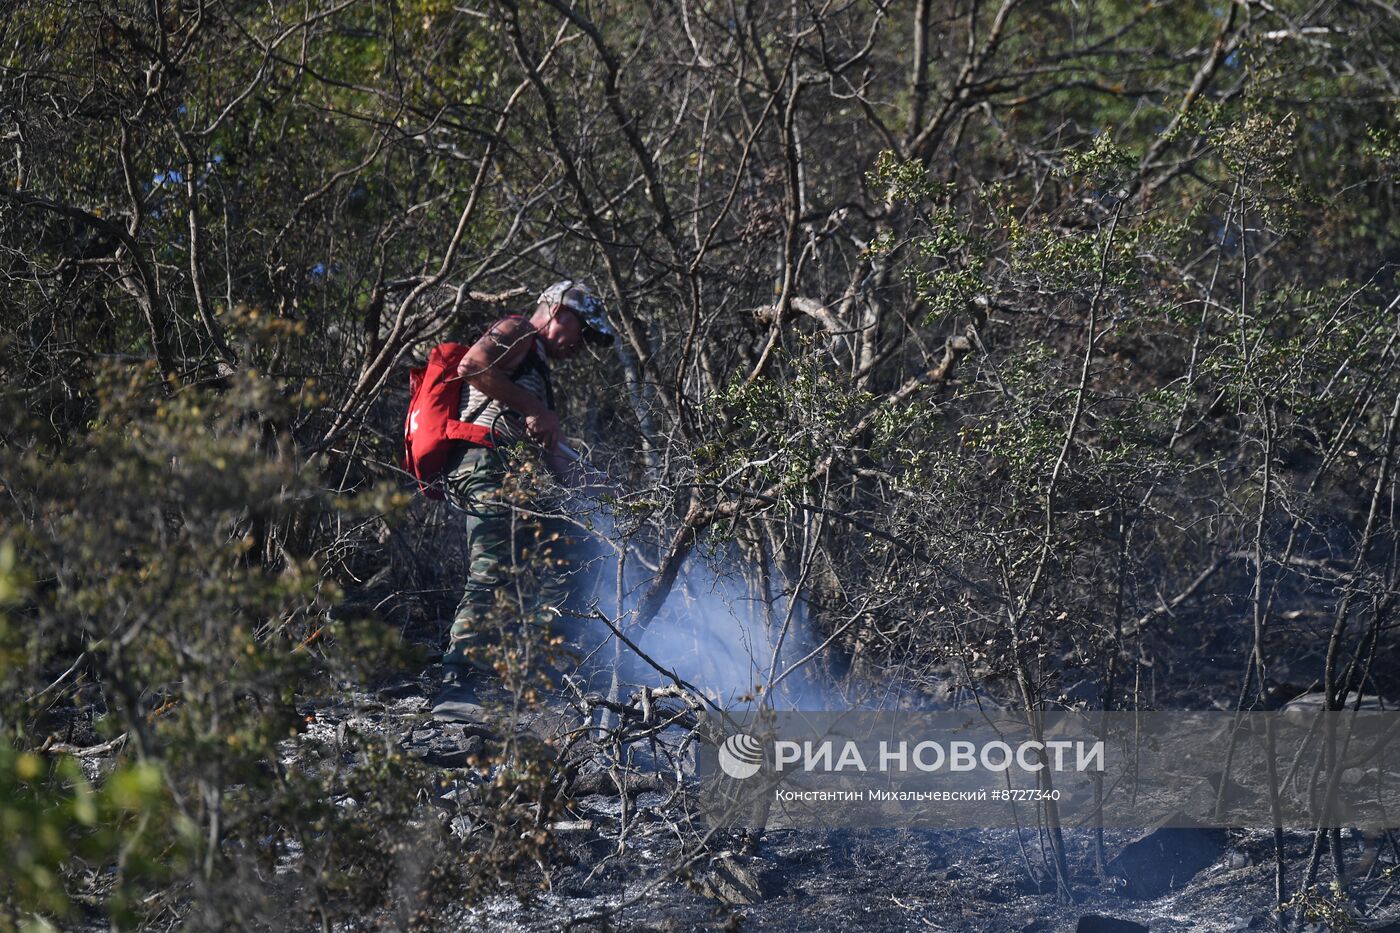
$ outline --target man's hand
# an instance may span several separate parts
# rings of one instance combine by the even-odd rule
[[[562,429],[560,421],[556,413],[549,410],[544,410],[539,413],[526,416],[525,422],[526,430],[529,437],[540,445],[546,451],[553,451],[562,438]]]

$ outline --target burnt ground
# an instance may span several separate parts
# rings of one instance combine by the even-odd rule
[[[883,930],[1051,931],[1076,930],[1230,931],[1275,929],[1273,839],[1270,832],[1166,830],[1195,851],[1190,868],[1135,867],[1112,861],[1148,831],[1109,831],[1104,835],[1109,874],[1096,872],[1091,832],[1067,831],[1075,902],[1058,902],[1035,830],[927,831],[874,830],[715,832],[700,846],[706,828],[689,817],[684,795],[665,790],[632,794],[584,793],[574,796],[556,829],[557,857],[530,879],[525,894],[501,891],[473,904],[452,906],[434,920],[443,928],[510,931],[727,929],[824,931]],[[454,814],[453,796],[477,778],[453,767],[454,737],[427,719],[433,679],[426,675],[353,703],[356,729],[396,737],[406,751],[440,763],[449,792],[438,791],[438,817],[464,840],[473,830]],[[1394,878],[1398,853],[1392,840],[1384,840],[1370,869],[1351,881],[1349,914],[1357,929],[1400,929],[1400,879]],[[1286,836],[1291,891],[1306,863],[1312,836],[1294,831]],[[574,748],[572,764],[583,773],[603,771],[602,750]],[[1362,864],[1366,840],[1347,835],[1349,864]],[[337,729],[337,710],[317,712],[318,729]],[[1305,923],[1303,930],[1338,929],[1344,924]],[[1132,888],[1161,887],[1148,896]],[[374,925],[395,923],[381,916]]]
[[[1066,830],[1074,903],[1057,899],[1039,837],[1034,830],[772,830],[756,834],[710,830],[696,816],[685,787],[654,782],[623,797],[602,776],[614,762],[605,749],[582,742],[559,764],[576,772],[566,809],[553,824],[554,854],[513,889],[490,892],[482,899],[438,908],[424,928],[497,931],[602,930],[783,930],[842,933],[863,930],[1036,931],[1234,931],[1275,929],[1273,835],[1262,830],[1174,831],[1193,853],[1190,868],[1158,867],[1143,895],[1143,867],[1125,867],[1123,853],[1150,831],[1106,831],[1107,874],[1096,871],[1092,833]],[[339,744],[347,730],[392,745],[423,761],[422,812],[402,832],[411,844],[415,836],[467,846],[481,829],[458,803],[485,779],[465,761],[479,747],[429,718],[428,707],[438,679],[434,668],[345,694],[336,704],[307,704],[307,730],[284,745],[284,758],[304,765]],[[1400,855],[1393,837],[1372,841],[1347,832],[1346,856],[1353,871],[1343,921],[1303,923],[1302,929],[1400,930]],[[1287,833],[1288,891],[1295,889],[1311,846],[1311,834]],[[418,928],[403,916],[379,913],[343,930]],[[580,725],[577,710],[557,703],[549,717],[554,733]],[[295,885],[296,853],[284,858],[279,886]],[[98,907],[84,929],[107,929],[107,920]],[[104,759],[84,758],[82,765],[98,778]],[[73,733],[67,740],[91,745],[97,734]],[[1332,880],[1325,859],[1319,880]],[[304,929],[299,920],[279,929]]]

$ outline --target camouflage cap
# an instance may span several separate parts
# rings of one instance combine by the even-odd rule
[[[604,303],[587,284],[571,280],[563,280],[550,285],[539,297],[537,305],[560,306],[568,308],[576,313],[582,325],[582,336],[590,342],[602,346],[610,346],[617,336],[606,319],[606,309]]]

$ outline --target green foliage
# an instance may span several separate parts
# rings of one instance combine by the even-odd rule
[[[775,483],[793,494],[802,488],[810,471],[831,451],[833,439],[849,428],[870,405],[872,397],[852,390],[841,376],[823,368],[817,360],[807,356],[794,361],[796,371],[782,383],[762,378],[746,384],[736,382],[706,401],[710,411],[723,411],[734,427],[725,444],[723,457],[714,451],[702,476],[708,480],[727,479],[730,483],[742,476],[746,482]],[[769,455],[758,456],[758,451],[772,451]],[[775,437],[774,430],[785,432]]]
[[[64,754],[49,756],[23,748],[26,737],[14,688],[20,679],[19,660],[25,654],[21,639],[10,623],[10,612],[28,597],[31,589],[17,560],[13,541],[0,542],[0,702],[0,726],[5,731],[0,746],[0,847],[6,854],[6,872],[0,876],[0,930],[43,929],[50,920],[63,921],[75,913],[63,875],[78,861],[91,865],[119,863],[124,871],[108,902],[115,923],[128,923],[135,917],[136,902],[145,887],[166,877],[164,864],[176,859],[181,840],[171,837],[165,824],[173,815],[161,767],[149,762],[127,762],[112,770],[95,788],[74,757]]]
[[[26,915],[62,921],[75,913],[63,877],[77,860],[97,866],[118,862],[123,868],[121,880],[108,894],[108,906],[116,923],[129,924],[138,916],[137,900],[153,885],[164,880],[180,840],[170,838],[162,822],[170,817],[171,809],[161,770],[153,764],[127,763],[108,774],[96,791],[73,758],[64,755],[53,763],[32,752],[21,752],[6,743],[0,746],[0,840],[7,854],[7,874],[0,886],[0,929],[15,930]]]
[[[453,898],[526,876],[550,852],[548,767],[515,763],[477,792],[470,840],[448,840],[416,800],[427,776],[368,730],[331,736],[315,713],[395,665],[421,672],[456,579],[396,474],[406,363],[440,338],[468,339],[557,276],[587,277],[609,294],[623,350],[561,372],[566,424],[635,492],[610,503],[651,567],[693,515],[712,555],[746,554],[750,589],[803,587],[814,624],[883,684],[893,669],[941,695],[974,687],[1006,703],[1126,702],[1123,684],[1151,681],[1162,700],[1238,702],[1239,690],[1204,696],[1191,651],[1207,643],[1233,684],[1250,657],[1311,671],[1337,592],[1353,592],[1347,638],[1376,619],[1368,581],[1394,578],[1394,556],[1358,544],[1388,445],[1386,395],[1394,381],[1395,31],[1378,5],[1224,6],[1127,2],[931,6],[919,37],[912,7],[859,4],[693,8],[449,2],[155,5],[40,1],[16,7],[0,72],[0,270],[7,296],[0,314],[0,512],[11,551],[0,552],[0,818],[22,867],[4,892],[11,926],[94,903],[126,924],[256,925],[260,893],[287,880],[294,925],[431,901],[404,864]],[[499,656],[506,679],[528,687],[534,653]],[[1220,618],[1267,619],[1260,652]],[[1247,540],[1267,551],[1257,581],[1236,557]],[[1347,669],[1389,676],[1359,655]]]
[[[866,182],[880,198],[891,201],[915,203],[934,199],[948,190],[946,185],[940,184],[933,179],[926,165],[915,159],[900,160],[895,152],[886,149],[877,156],[874,168],[866,174]]]
[[[1320,886],[1300,890],[1280,906],[1280,910],[1297,911],[1304,920],[1324,925],[1330,931],[1351,931],[1364,929],[1353,916],[1346,897],[1339,884],[1330,887]]]
[[[119,925],[140,923],[157,893],[223,878],[224,886],[208,903],[250,922],[255,902],[239,903],[240,878],[261,860],[269,872],[289,844],[325,871],[309,875],[306,893],[358,910],[400,895],[392,882],[398,831],[417,801],[404,761],[365,742],[357,762],[346,767],[338,748],[317,767],[284,767],[285,745],[308,726],[296,707],[310,697],[335,695],[344,672],[393,664],[397,640],[373,620],[333,621],[326,614],[338,590],[321,576],[315,557],[267,552],[268,531],[329,510],[313,476],[277,429],[300,399],[253,371],[240,372],[218,388],[168,391],[149,369],[99,368],[89,388],[96,407],[86,430],[68,439],[60,457],[41,445],[3,449],[3,472],[15,492],[11,516],[24,515],[23,535],[6,549],[3,591],[24,628],[0,628],[6,664],[0,672],[7,736],[0,753],[0,825],[18,871],[5,893],[15,909],[63,919],[72,893],[100,897]],[[115,765],[86,774],[71,755],[44,757],[59,722],[83,723],[100,697],[94,733],[111,741],[119,756]],[[350,796],[375,803],[349,812],[332,802]],[[78,655],[77,675],[43,688]],[[17,565],[35,567],[33,587],[23,588]]]
[[[1132,178],[1137,166],[1137,160],[1119,145],[1118,146],[1107,132],[1095,136],[1091,144],[1084,149],[1070,150],[1064,153],[1065,175],[1081,177],[1085,185],[1117,194],[1123,185]]]

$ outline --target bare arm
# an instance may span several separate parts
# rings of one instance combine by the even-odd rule
[[[510,373],[533,351],[535,330],[529,322],[522,319],[503,319],[492,326],[467,352],[459,365],[458,374],[475,389],[525,418],[526,434],[544,448],[548,465],[554,470],[555,451],[561,436],[561,428],[558,417],[544,403],[511,380]]]

